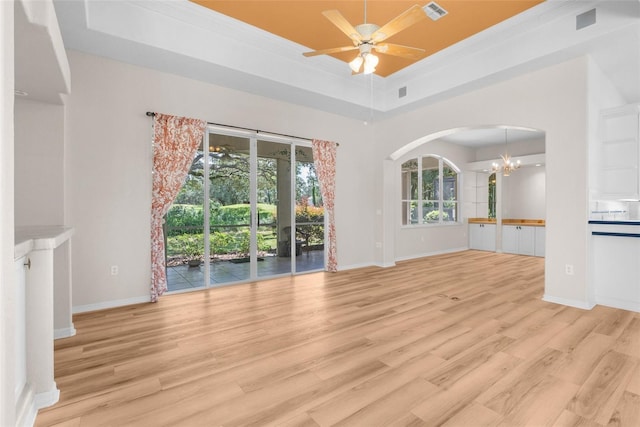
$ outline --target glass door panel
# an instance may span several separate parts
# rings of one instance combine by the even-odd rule
[[[209,165],[208,169],[209,179],[209,239],[210,261],[210,281],[212,285],[248,280],[250,275],[251,208],[250,201],[250,138],[209,133],[208,145]]]
[[[295,218],[296,244],[300,244],[300,254],[296,257],[295,272],[302,272],[324,269],[324,209],[319,185],[313,161],[312,149],[308,147],[296,146],[296,154],[295,187],[296,191]]]
[[[424,223],[438,223],[440,218],[441,213],[439,201],[440,195],[440,184],[441,180],[440,173],[440,161],[438,158],[430,157],[422,157],[422,200],[423,198],[422,214]]]
[[[166,214],[164,225],[167,283],[169,292],[201,287],[204,287],[204,235],[203,231],[204,221],[204,181],[203,177],[204,161],[203,153],[201,149],[195,153],[193,161],[184,183],[176,198]]]
[[[269,141],[257,140],[257,158],[256,203],[257,215],[256,244],[257,276],[262,277],[283,274],[290,274],[292,270],[291,254],[296,250],[292,249],[291,192],[291,145]]]

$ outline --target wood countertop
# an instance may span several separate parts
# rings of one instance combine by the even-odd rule
[[[519,225],[530,226],[534,226],[545,227],[545,220],[537,219],[503,219],[501,223],[504,225],[515,226]],[[469,224],[496,224],[496,219],[492,218],[469,218],[468,221]]]
[[[469,218],[468,221],[471,225],[472,223],[479,224],[496,224],[496,219],[494,218]]]
[[[544,227],[545,225],[545,220],[537,219],[503,219],[502,222],[503,225],[516,225],[533,226],[537,226]]]

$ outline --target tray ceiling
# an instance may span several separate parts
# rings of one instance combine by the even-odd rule
[[[353,26],[364,23],[364,1],[309,1],[305,0],[289,1],[261,1],[239,0],[228,1],[210,0],[190,0],[196,3],[220,13],[314,50],[352,45],[350,40],[326,18],[322,15],[323,11],[337,9]],[[424,49],[425,53],[422,59],[466,39],[543,2],[543,0],[496,1],[480,0],[438,0],[437,3],[449,13],[437,21],[427,18],[407,28],[387,40],[392,43]],[[367,22],[381,26],[416,4],[416,1],[394,1],[368,0],[367,5]],[[389,55],[379,54],[380,62],[375,73],[380,76],[386,77],[418,61]],[[348,63],[357,55],[353,51],[331,55]],[[419,2],[419,6],[425,6],[426,2]]]

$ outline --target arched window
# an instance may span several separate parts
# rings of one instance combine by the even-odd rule
[[[401,168],[402,214],[402,225],[423,224],[440,224],[457,222],[459,217],[458,185],[460,170],[449,161],[439,156],[431,154],[411,159],[403,163]]]

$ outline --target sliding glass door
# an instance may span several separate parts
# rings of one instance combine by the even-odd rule
[[[324,266],[324,219],[322,202],[313,164],[312,151],[308,143],[276,137],[268,138],[253,133],[210,127],[205,137],[205,148],[197,153],[184,186],[166,218],[167,256],[169,291],[236,283],[299,272],[322,270]],[[189,254],[184,245],[185,240],[193,242],[193,249]]]
[[[293,270],[291,253],[293,241],[295,236],[293,219],[291,214],[292,204],[291,145],[274,141],[257,140],[256,210],[257,223],[256,240],[257,277],[264,277],[285,274],[290,274]]]
[[[205,201],[209,218],[204,221],[209,224],[207,245],[209,255],[209,263],[205,263],[203,271],[208,269],[209,284],[218,284],[248,280],[251,276],[249,265],[251,261],[251,197],[251,138],[238,136],[207,132],[209,162],[206,173],[209,178],[206,184],[208,197]]]

